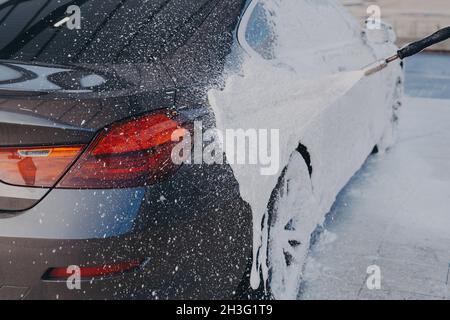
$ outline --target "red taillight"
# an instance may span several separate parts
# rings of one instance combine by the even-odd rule
[[[0,148],[0,181],[13,185],[33,187],[53,187],[58,180],[79,155],[83,147],[81,146],[73,146],[71,147],[30,147]]]
[[[79,274],[82,280],[111,276],[127,272],[133,271],[140,267],[141,262],[137,260],[133,261],[98,266],[84,267],[79,267]],[[51,268],[44,274],[43,279],[46,280],[65,280],[75,272],[72,268],[64,267],[58,267],[56,268]]]
[[[172,149],[176,142],[172,142],[172,134],[183,136],[184,132],[179,123],[163,112],[161,112],[125,121],[111,126],[103,131],[88,148],[59,183],[57,187],[62,188],[98,189],[136,187],[154,183],[163,178],[173,173],[177,167],[171,159]]]

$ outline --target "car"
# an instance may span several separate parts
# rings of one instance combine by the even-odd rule
[[[176,144],[201,121],[204,130],[217,128],[211,90],[223,90],[229,74],[242,74],[244,61],[262,62],[272,70],[288,72],[292,77],[333,76],[360,69],[396,50],[392,33],[384,23],[378,30],[363,30],[335,0],[314,1],[298,0],[156,0],[152,1],[86,0],[8,0],[0,3],[0,299],[193,299],[294,298],[300,286],[301,270],[312,235],[340,190],[364,162],[374,148],[382,150],[387,146],[398,119],[403,77],[400,63],[394,64],[374,75],[362,78],[329,108],[324,108],[290,151],[289,163],[279,171],[265,214],[266,227],[255,222],[254,210],[242,194],[243,187],[230,163],[175,163],[172,158]],[[255,82],[247,85],[271,94],[295,92],[295,82],[266,84]],[[319,208],[317,217],[310,217],[307,204],[313,202]],[[287,46],[281,55],[278,46],[281,38]],[[278,113],[265,109],[268,117],[278,118]],[[295,222],[305,226],[293,233]],[[283,205],[295,209],[282,212]],[[309,123],[307,116],[297,122]]]

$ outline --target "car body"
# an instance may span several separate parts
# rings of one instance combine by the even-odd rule
[[[259,37],[244,39],[238,34],[250,26],[246,16],[251,15],[257,1],[223,0],[120,1],[116,0],[43,1],[11,0],[0,3],[0,214],[0,298],[21,299],[114,299],[125,298],[148,299],[215,299],[239,297],[247,289],[253,242],[252,210],[240,194],[239,185],[229,165],[202,165],[186,164],[172,168],[157,156],[168,156],[159,143],[149,145],[144,149],[130,149],[133,140],[120,141],[120,130],[130,130],[130,139],[139,138],[138,130],[155,120],[188,129],[194,121],[201,120],[206,127],[214,127],[214,115],[209,107],[207,92],[212,86],[221,84],[230,56],[257,53],[264,59],[264,52],[257,52]],[[331,199],[355,172],[392,125],[402,76],[398,64],[369,79],[364,79],[339,102],[363,120],[344,127],[330,125],[337,114],[328,111],[318,121],[331,127],[329,131],[311,132],[299,140],[310,157],[311,178],[323,185],[330,170],[342,173],[328,190],[318,190],[328,196],[322,205],[325,212]],[[365,39],[356,25],[333,0],[317,4],[297,0],[299,5],[335,18],[315,28],[305,26],[310,42],[299,43],[296,50],[308,47],[301,61],[286,57],[283,63],[312,74],[330,74],[361,68],[396,48],[388,39],[377,43]],[[67,7],[77,5],[81,13],[81,29],[57,25],[66,15]],[[136,172],[136,180],[120,172],[122,160],[137,164],[145,160],[151,173]],[[80,290],[68,287],[66,269],[72,266],[79,267],[83,276]],[[330,27],[350,29],[341,39],[326,38],[310,40]],[[101,166],[90,158],[98,154],[109,157]],[[370,129],[370,139],[349,140],[356,133],[363,135]],[[120,155],[119,166],[110,171],[108,166]],[[308,141],[318,134],[322,135],[321,144]],[[317,158],[325,150],[336,157]],[[340,137],[341,144],[330,144],[336,136]],[[365,143],[364,148],[355,148],[355,143]],[[263,28],[258,21],[252,28]],[[50,178],[40,173],[53,174]]]

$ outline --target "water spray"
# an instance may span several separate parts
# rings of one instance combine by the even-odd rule
[[[410,44],[401,49],[394,55],[386,59],[382,60],[370,65],[364,69],[365,73],[364,72],[365,76],[369,76],[382,70],[387,67],[390,63],[399,59],[402,60],[406,58],[414,55],[422,51],[431,46],[444,41],[450,38],[450,26],[440,30],[430,36],[416,42]]]

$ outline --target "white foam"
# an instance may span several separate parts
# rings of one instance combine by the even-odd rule
[[[224,131],[228,129],[280,129],[280,168],[277,174],[269,176],[261,175],[261,165],[231,165],[235,176],[239,184],[242,198],[250,204],[253,214],[254,248],[254,260],[251,281],[252,287],[256,289],[259,285],[259,267],[257,263],[257,252],[262,244],[261,224],[272,192],[284,167],[288,164],[289,158],[298,145],[301,139],[303,130],[319,115],[332,105],[335,101],[347,93],[363,76],[363,71],[357,71],[306,79],[301,77],[294,71],[283,68],[275,67],[268,62],[249,58],[244,61],[242,74],[231,74],[226,81],[223,90],[214,89],[209,91],[209,100],[215,114],[217,128]],[[295,87],[295,91],[290,90]]]

